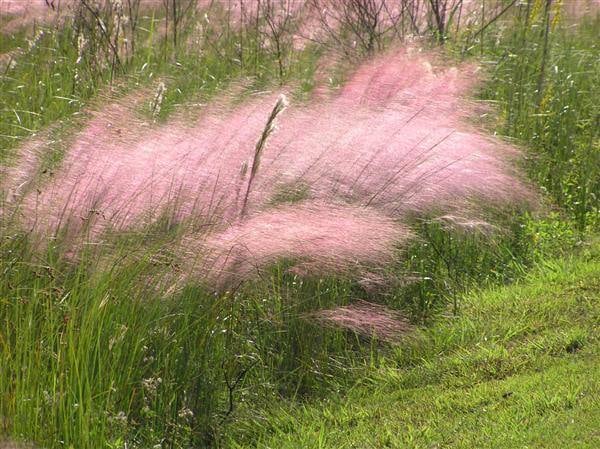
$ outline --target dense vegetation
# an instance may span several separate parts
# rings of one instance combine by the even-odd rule
[[[247,282],[235,291],[216,294],[192,278],[179,289],[169,289],[166,280],[173,263],[161,248],[175,230],[159,226],[138,236],[116,236],[108,254],[89,248],[73,260],[57,238],[40,250],[33,236],[19,227],[14,215],[0,212],[0,435],[50,448],[325,447],[419,447],[435,445],[512,447],[521,444],[543,447],[594,447],[599,398],[597,336],[600,267],[597,239],[600,223],[600,77],[599,15],[573,19],[542,6],[553,2],[534,1],[511,9],[484,29],[440,28],[421,37],[423,45],[443,45],[449,57],[476,61],[485,67],[487,79],[477,96],[490,107],[481,126],[526,149],[525,169],[546,203],[534,212],[505,211],[496,218],[501,232],[491,234],[454,231],[424,217],[415,218],[412,229],[420,238],[389,267],[391,276],[418,275],[413,283],[400,283],[382,294],[377,301],[404,312],[420,330],[395,346],[345,330],[325,327],[310,319],[310,312],[368,296],[352,278],[301,278],[287,271],[285,261],[271,268],[268,278]],[[0,71],[0,161],[12,162],[23,140],[34,132],[48,133],[46,168],[60,163],[67,141],[90,105],[141,88],[151,92],[140,113],[160,121],[224,90],[236,80],[244,86],[241,94],[286,83],[293,86],[301,102],[315,85],[316,67],[332,43],[313,43],[296,51],[286,40],[285,52],[261,45],[262,34],[252,23],[221,31],[227,15],[218,9],[208,20],[201,10],[161,35],[159,25],[174,19],[160,10],[141,15],[131,31],[137,46],[118,61],[102,35],[86,35],[98,44],[77,47],[83,29],[94,30],[93,17],[83,12],[72,21],[0,37],[0,52],[14,52],[14,60]],[[378,36],[377,43],[358,48],[328,68],[331,88],[342,83],[350,66],[402,36]]]
[[[551,447],[594,448],[597,444],[598,401],[600,384],[594,372],[598,367],[599,267],[597,243],[578,257],[561,260],[548,260],[516,285],[473,293],[463,300],[460,317],[450,320],[441,320],[394,350],[369,369],[367,376],[361,379],[341,398],[336,396],[299,406],[286,403],[274,406],[251,426],[246,425],[231,438],[233,447],[329,448],[348,447],[423,447],[442,446],[466,448],[479,447],[509,448],[516,447]]]

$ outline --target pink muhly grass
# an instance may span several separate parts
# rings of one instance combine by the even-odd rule
[[[0,15],[10,15],[37,14],[42,15],[50,9],[44,0],[0,0]]]
[[[401,51],[381,58],[360,68],[337,98],[327,102],[290,109],[280,121],[278,131],[272,135],[261,158],[261,169],[253,178],[252,195],[245,207],[249,213],[267,203],[280,186],[302,182],[310,187],[310,197],[323,201],[337,199],[371,206],[395,216],[442,207],[457,209],[473,197],[500,204],[521,201],[527,197],[527,189],[515,175],[508,160],[519,154],[516,150],[476,131],[462,121],[469,108],[459,98],[472,84],[472,68],[450,69],[434,73],[426,58]],[[250,164],[254,153],[253,144],[264,128],[264,119],[275,100],[271,95],[244,104],[233,110],[206,114],[191,128],[174,123],[156,128],[134,122],[124,129],[122,112],[114,111],[97,116],[79,138],[67,156],[62,170],[43,192],[43,202],[56,210],[66,197],[71,199],[66,208],[74,215],[85,216],[89,204],[96,203],[104,216],[126,227],[179,194],[181,219],[197,214],[214,215],[228,220],[239,215],[238,197],[240,167]]]
[[[337,98],[323,104],[291,111],[281,123],[281,131],[274,136],[270,145],[280,151],[265,155],[264,165],[265,183],[258,187],[269,189],[274,181],[284,183],[303,181],[310,186],[313,196],[319,198],[339,197],[379,208],[394,215],[401,215],[413,211],[423,212],[434,207],[458,207],[469,198],[477,197],[498,203],[519,201],[527,196],[527,189],[515,176],[508,160],[518,154],[515,150],[476,131],[463,120],[471,108],[461,98],[473,84],[473,68],[468,66],[462,68],[434,71],[426,57],[398,50],[361,67],[350,80]]]
[[[279,258],[301,258],[303,254],[317,266],[348,268],[354,260],[370,262],[386,259],[390,241],[404,240],[408,233],[392,223],[408,216],[432,212],[469,217],[477,202],[501,206],[530,201],[531,194],[510,164],[520,152],[465,123],[474,108],[462,98],[474,84],[475,70],[472,66],[442,69],[435,56],[408,49],[390,52],[362,65],[335,97],[292,107],[278,119],[278,128],[262,140],[266,119],[277,101],[276,94],[258,95],[237,107],[223,106],[216,102],[207,107],[192,126],[175,119],[160,127],[141,120],[126,106],[118,102],[95,113],[85,129],[75,139],[60,169],[37,189],[23,195],[24,224],[44,234],[67,224],[73,233],[86,231],[91,239],[99,240],[106,229],[129,229],[154,222],[169,208],[174,222],[197,220],[211,223],[219,232],[206,238],[216,254],[233,253],[242,278]],[[307,186],[302,205],[271,210],[277,193],[287,185]],[[221,254],[207,260],[216,267],[211,273],[233,271],[233,267]],[[259,161],[247,182],[245,172]],[[353,252],[343,235],[353,236]]]
[[[24,28],[32,26],[34,24],[47,24],[60,18],[65,15],[61,14],[76,0],[68,0],[54,1],[56,7],[60,4],[61,13],[60,17],[56,8],[49,7],[44,0],[0,0],[0,18],[5,19],[0,31],[0,35],[12,33]]]
[[[385,265],[393,260],[396,245],[411,237],[410,231],[391,219],[371,209],[352,206],[325,204],[296,204],[265,211],[207,237],[204,242],[191,235],[183,246],[193,256],[201,253],[205,258],[201,264],[201,269],[206,271],[205,276],[218,285],[228,285],[263,273],[265,268],[283,259],[293,263],[293,272],[305,275],[347,275],[358,274],[372,267]]]
[[[359,300],[349,305],[337,307],[330,309],[317,311],[306,316],[309,320],[318,322],[325,325],[343,328],[368,337],[376,337],[382,340],[390,342],[397,342],[404,336],[414,330],[408,319],[398,312],[381,305],[361,300]]]

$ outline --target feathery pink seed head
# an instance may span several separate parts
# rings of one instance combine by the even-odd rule
[[[290,108],[278,120],[278,127],[267,139],[250,189],[248,174],[240,175],[240,167],[251,168],[257,140],[265,128],[265,121],[277,100],[277,95],[260,95],[235,108],[210,104],[191,127],[174,120],[160,127],[140,120],[124,105],[116,103],[95,114],[70,148],[60,169],[37,191],[24,195],[25,224],[42,232],[52,232],[69,221],[75,230],[85,228],[95,240],[107,229],[127,229],[151,223],[173,202],[172,219],[178,221],[208,217],[215,226],[206,243],[215,255],[207,258],[207,273],[239,271],[234,277],[244,277],[279,258],[296,258],[313,267],[349,269],[355,261],[376,264],[388,259],[390,242],[404,240],[409,233],[394,223],[406,216],[434,210],[456,215],[476,198],[500,205],[528,199],[529,191],[514,173],[509,160],[519,152],[496,139],[481,134],[463,120],[473,108],[462,98],[473,85],[473,66],[442,69],[431,54],[402,49],[393,51],[360,66],[336,97]],[[285,185],[307,186],[302,205],[272,209],[273,200]],[[239,221],[241,205],[247,203],[247,220]],[[235,267],[221,255],[231,253],[237,258]]]

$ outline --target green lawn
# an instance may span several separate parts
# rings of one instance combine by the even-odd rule
[[[600,361],[598,332],[600,320],[600,245],[596,244],[581,257],[546,264],[517,285],[485,291],[465,297],[459,316],[441,319],[437,324],[396,348],[391,356],[339,399],[303,404],[287,404],[273,410],[260,420],[259,429],[247,439],[233,443],[234,447],[256,446],[267,448],[436,448],[449,447],[472,448],[600,448]]]

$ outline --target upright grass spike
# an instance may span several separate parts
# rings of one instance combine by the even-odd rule
[[[261,135],[255,147],[249,178],[240,213],[240,219],[245,217],[248,198],[250,194],[253,181],[259,169],[261,156],[269,136],[275,128],[275,121],[277,117],[288,105],[286,97],[282,93],[279,97],[269,116]]]

